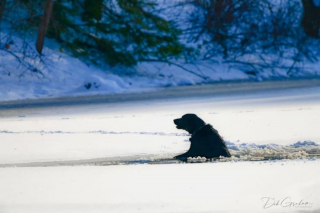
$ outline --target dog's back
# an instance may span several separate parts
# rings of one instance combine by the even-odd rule
[[[217,158],[221,156],[227,157],[231,156],[227,148],[225,143],[222,138],[219,134],[217,130],[216,130],[210,125],[206,125],[197,132],[190,138],[191,145],[189,154],[192,155],[189,157],[195,157],[199,156],[209,158]]]

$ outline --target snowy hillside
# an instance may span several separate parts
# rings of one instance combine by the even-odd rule
[[[288,78],[284,75],[279,74],[275,75],[271,72],[266,72],[262,75],[256,78],[246,74],[241,70],[233,65],[223,64],[219,64],[215,62],[199,62],[195,64],[183,64],[184,70],[177,66],[160,63],[141,63],[133,70],[126,68],[120,68],[116,71],[112,68],[99,68],[92,65],[88,65],[80,60],[59,52],[54,49],[45,48],[43,60],[47,63],[43,66],[38,59],[35,60],[31,63],[40,70],[42,74],[29,72],[11,55],[6,52],[0,51],[0,100],[4,101],[11,100],[34,99],[43,98],[105,94],[127,93],[148,91],[153,90],[158,87],[165,87],[200,84],[209,84],[207,83],[235,80],[265,80],[275,78]],[[313,64],[305,64],[303,71],[298,75],[308,77],[320,75],[320,62]],[[192,70],[199,75],[207,77],[207,80],[186,71],[184,69]],[[49,43],[53,41],[48,40],[48,46],[56,46]]]
[[[119,70],[114,70],[115,68],[99,68],[92,65],[88,65],[80,60],[59,52],[54,49],[45,48],[44,52],[44,56],[41,60],[46,60],[44,66],[39,59],[34,59],[31,64],[42,72],[40,76],[39,73],[31,73],[17,61],[15,57],[6,52],[0,51],[0,61],[1,65],[0,70],[0,100],[4,101],[9,100],[34,99],[43,98],[71,96],[105,94],[111,94],[127,92],[140,92],[153,90],[157,87],[165,87],[209,83],[213,81],[250,79],[249,77],[238,70],[224,65],[217,65],[211,68],[212,64],[208,63],[196,65],[184,65],[187,67],[196,68],[198,73],[210,77],[206,80],[187,72],[175,66],[170,66],[163,63],[143,63],[136,67],[134,73],[131,69],[125,68],[117,68]],[[48,40],[48,46],[57,46],[53,41]]]

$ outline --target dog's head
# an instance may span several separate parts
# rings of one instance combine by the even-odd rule
[[[185,130],[191,134],[192,134],[197,130],[201,128],[201,127],[205,125],[205,122],[196,115],[194,114],[186,114],[181,117],[182,118],[176,119],[174,119],[174,124],[176,124],[176,128]]]

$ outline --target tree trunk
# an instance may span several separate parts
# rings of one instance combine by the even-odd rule
[[[4,11],[5,10],[6,0],[0,0],[0,22],[1,22]]]
[[[320,18],[320,7],[318,7],[314,4],[313,0],[302,0],[303,7],[304,11],[303,10],[302,26],[306,34],[311,37],[315,38],[319,38]]]
[[[44,41],[48,26],[52,11],[53,7],[53,0],[46,0],[45,8],[44,10],[44,14],[41,23],[39,27],[37,40],[36,43],[36,49],[39,54],[41,54],[43,49]]]

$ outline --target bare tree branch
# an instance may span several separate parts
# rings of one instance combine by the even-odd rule
[[[185,71],[201,78],[205,80],[208,80],[209,78],[207,76],[201,75],[191,70],[184,67],[184,66],[174,62],[164,60],[150,59],[143,59],[140,61],[149,62],[161,62],[166,63],[170,65],[173,65],[180,68]]]

